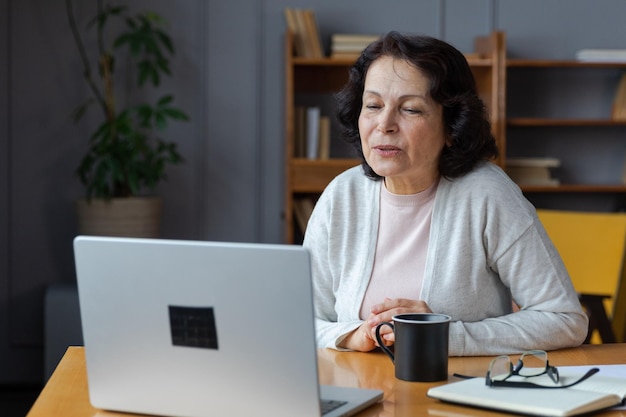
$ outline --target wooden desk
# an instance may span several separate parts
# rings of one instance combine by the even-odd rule
[[[385,393],[383,402],[360,413],[358,417],[393,417],[438,416],[456,417],[471,416],[500,416],[505,414],[442,403],[426,397],[426,391],[432,386],[444,383],[414,383],[397,380],[394,376],[393,364],[383,353],[338,352],[331,350],[319,350],[320,382],[326,384],[382,389]],[[33,406],[27,417],[50,417],[54,416],[73,417],[130,417],[130,414],[108,412],[95,409],[89,404],[84,352],[83,347],[70,347]],[[577,348],[549,352],[550,363],[556,366],[581,365],[626,364],[626,344],[606,344],[604,345],[587,345]],[[456,372],[468,375],[483,375],[492,357],[462,357],[449,359],[449,374]],[[616,411],[595,414],[599,416],[619,416],[626,417],[626,411]],[[456,379],[450,376],[450,381]]]

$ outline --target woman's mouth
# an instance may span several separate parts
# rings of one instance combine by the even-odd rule
[[[389,145],[378,145],[380,146],[376,146],[372,149],[378,154],[382,156],[394,156],[398,154],[401,150],[401,149],[395,146]]]

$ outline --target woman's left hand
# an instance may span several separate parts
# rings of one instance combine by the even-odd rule
[[[372,308],[370,317],[367,319],[367,323],[371,326],[372,338],[376,342],[375,331],[377,325],[383,322],[391,322],[393,316],[401,314],[412,313],[432,313],[432,311],[425,301],[405,299],[400,298],[392,299],[386,298],[382,303],[374,305]],[[385,342],[385,345],[389,346],[393,344],[395,340],[393,331],[387,326],[382,326],[380,333],[382,338]]]

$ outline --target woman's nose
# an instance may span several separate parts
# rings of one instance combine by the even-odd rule
[[[389,133],[393,132],[397,130],[397,123],[395,119],[395,115],[390,111],[383,111],[379,116],[377,130],[383,133]]]

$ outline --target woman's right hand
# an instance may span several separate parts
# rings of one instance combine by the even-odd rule
[[[375,339],[375,333],[374,335],[375,328],[366,320],[356,329],[347,335],[340,344],[339,347],[357,351],[367,352],[375,349],[378,345]],[[385,328],[389,329],[386,325],[381,331]]]
[[[353,350],[366,352],[374,349],[378,346],[375,333],[376,327],[383,322],[391,322],[394,315],[408,313],[432,313],[432,311],[426,302],[422,300],[398,299],[393,299],[385,298],[383,302],[372,307],[372,312],[368,318],[356,329],[352,332],[340,343],[340,347]],[[388,326],[383,326],[380,330],[380,335],[386,346],[390,346],[394,344],[395,340],[393,330]]]

